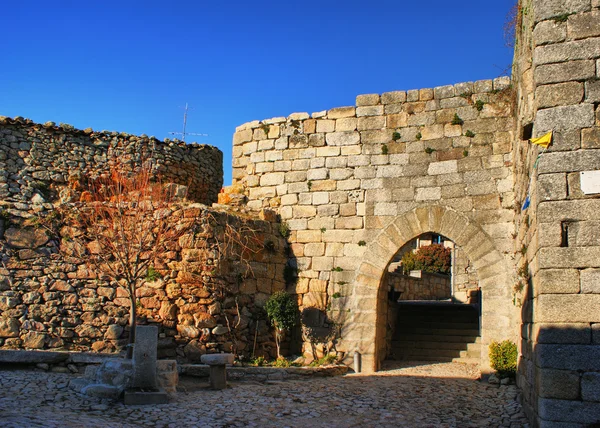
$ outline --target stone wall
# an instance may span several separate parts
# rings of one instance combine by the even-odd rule
[[[540,0],[522,0],[519,7],[520,15],[513,73],[518,91],[518,132],[523,140],[528,138],[528,126],[533,125],[533,137],[554,130],[554,141],[546,153],[524,141],[517,142],[514,149],[517,166],[515,186],[519,203],[524,203],[528,188],[532,205],[517,216],[517,251],[523,255],[516,264],[524,288],[519,294],[523,301],[519,373],[518,382],[523,392],[524,406],[532,420],[539,426],[590,426],[600,421],[600,337],[596,334],[600,329],[600,245],[597,234],[600,207],[598,194],[583,194],[580,181],[581,171],[600,171],[600,2],[593,0],[563,2]]]
[[[131,171],[146,161],[152,163],[154,172],[165,181],[188,186],[189,191],[188,198],[194,201],[209,204],[217,201],[217,196],[223,184],[222,152],[214,146],[180,143],[176,141],[160,141],[152,137],[138,136],[106,131],[96,132],[91,129],[77,130],[68,125],[57,126],[52,122],[41,125],[22,118],[12,119],[0,116],[0,200],[16,202],[21,209],[26,211],[32,206],[37,212],[48,208],[43,202],[52,202],[65,187],[99,176],[115,168]]]
[[[245,193],[251,208],[273,207],[289,227],[293,262],[299,271],[300,281],[290,292],[298,293],[301,305],[328,309],[329,318],[344,326],[337,348],[349,354],[356,350],[362,353],[365,366],[373,371],[385,356],[384,345],[387,320],[387,287],[381,283],[387,265],[402,246],[422,233],[439,233],[454,241],[465,250],[466,257],[480,267],[495,266],[476,273],[483,296],[483,339],[486,344],[495,339],[516,338],[516,309],[511,302],[514,214],[512,134],[514,98],[509,78],[500,78],[434,88],[357,96],[355,105],[310,114],[303,113],[244,124],[236,129],[233,139],[233,169],[234,187]],[[441,220],[445,213],[467,223],[464,230],[442,227]],[[420,225],[413,221],[416,211],[434,209],[433,220]],[[395,225],[409,221],[408,232],[399,234]],[[485,240],[486,246],[476,246],[477,239]]]
[[[179,240],[179,246],[168,253],[164,264],[154,266],[161,278],[152,278],[137,290],[139,322],[159,325],[159,356],[197,363],[202,353],[232,351],[247,357],[252,353],[256,334],[256,355],[274,356],[275,344],[262,307],[271,293],[285,288],[283,277],[286,241],[280,236],[279,224],[213,210],[201,204],[187,204],[172,207],[172,221],[195,220],[189,232]],[[52,235],[38,225],[31,226],[29,221],[16,216],[0,220],[5,231],[0,237],[1,250],[0,281],[0,347],[4,349],[61,349],[82,351],[117,352],[127,343],[128,331],[129,299],[124,289],[99,279],[81,260],[68,257],[57,251],[63,240],[60,234]],[[241,233],[233,242],[224,237],[228,228],[234,228]],[[240,240],[248,246],[241,261]]]
[[[446,275],[437,274],[420,271],[415,271],[415,276],[402,274],[393,272],[388,272],[385,279],[388,285],[388,290],[400,293],[397,300],[442,300],[451,298],[451,284],[450,277]]]

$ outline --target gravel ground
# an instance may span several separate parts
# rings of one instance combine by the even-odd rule
[[[169,404],[152,406],[125,406],[120,403],[82,396],[69,389],[68,382],[76,376],[68,374],[17,370],[0,370],[0,427],[297,427],[528,427],[527,422],[518,403],[518,390],[514,385],[498,387],[477,381],[478,372],[475,366],[452,363],[435,364],[412,362],[386,363],[384,370],[374,375],[355,374],[331,378],[313,378],[309,380],[262,383],[248,382],[233,383],[224,391],[211,391],[205,380],[185,377],[180,381],[181,391],[175,394]]]

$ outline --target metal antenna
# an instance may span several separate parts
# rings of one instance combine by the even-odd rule
[[[194,133],[190,133],[186,132],[187,119],[188,109],[188,103],[186,103],[185,106],[183,124],[183,128],[182,132],[169,132],[169,134],[174,135],[181,135],[182,137],[182,141],[186,141],[185,140],[186,135],[201,136],[208,136],[208,134]]]

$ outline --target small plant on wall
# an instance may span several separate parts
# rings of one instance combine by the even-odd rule
[[[290,295],[282,291],[273,294],[265,304],[265,308],[268,317],[272,325],[274,326],[278,358],[282,358],[281,353],[281,342],[284,336],[285,332],[290,330],[297,324],[298,318],[298,308],[296,300]]]

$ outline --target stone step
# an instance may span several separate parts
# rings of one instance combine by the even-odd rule
[[[458,363],[469,364],[480,364],[480,358],[478,355],[477,357],[471,358],[463,358],[465,357],[454,358],[453,357],[452,362]]]
[[[432,329],[441,328],[464,329],[479,329],[479,326],[478,322],[467,322],[463,323],[455,322],[440,322],[442,321],[436,322],[431,321],[429,322],[421,322],[407,321],[406,323],[398,324],[397,328],[403,330],[414,328],[434,328]]]
[[[479,324],[479,317],[470,315],[458,316],[451,315],[447,316],[441,315],[417,315],[413,316],[405,315],[400,315],[396,318],[399,325],[410,323],[410,324],[419,323],[458,323]]]
[[[395,352],[396,353],[407,356],[429,356],[433,357],[437,356],[442,357],[450,357],[455,358],[460,357],[461,352],[460,350],[446,349],[439,349],[417,348],[406,348],[404,349],[396,349]]]
[[[413,356],[395,355],[392,353],[388,358],[392,360],[415,361],[420,361],[443,362],[451,362],[454,360],[459,358],[446,357],[436,356]]]
[[[477,351],[472,349],[468,349],[466,350],[460,351],[460,358],[469,358],[467,359],[478,358],[480,355],[481,350]]]
[[[426,328],[417,328],[417,327],[398,331],[397,334],[400,338],[403,335],[418,335],[429,336],[433,335],[440,336],[479,336],[479,329],[453,329],[452,326],[448,326],[449,328],[430,329]]]
[[[463,351],[463,350],[470,351],[478,353],[481,352],[481,345],[478,343],[450,342],[431,342],[409,341],[392,341],[392,349],[409,349],[413,348],[432,349],[449,349]]]
[[[449,342],[472,343],[476,343],[478,336],[476,335],[469,336],[459,335],[450,336],[440,335],[427,335],[426,339],[423,335],[417,335],[407,334],[405,335],[400,335],[394,338],[394,341],[417,342],[422,342],[426,341],[433,342]]]

